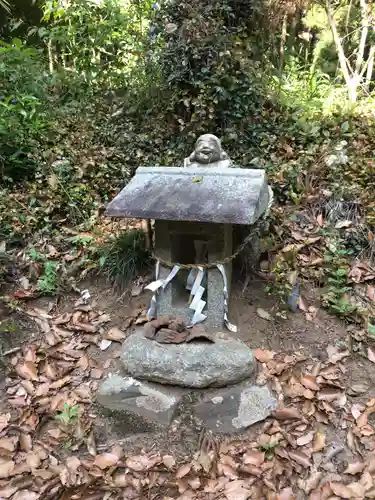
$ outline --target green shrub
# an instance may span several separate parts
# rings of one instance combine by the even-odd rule
[[[0,182],[23,179],[31,176],[34,172],[37,165],[38,147],[47,126],[47,120],[43,102],[46,92],[46,83],[43,79],[44,72],[40,56],[37,50],[27,47],[19,40],[14,40],[9,45],[1,41],[0,48],[0,176]]]

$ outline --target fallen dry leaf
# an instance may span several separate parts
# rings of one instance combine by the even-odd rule
[[[274,413],[274,417],[278,420],[282,420],[300,419],[301,415],[298,409],[294,407],[286,407],[288,408],[283,408],[275,411]]]
[[[367,297],[373,302],[375,302],[375,286],[369,285],[367,287]]]
[[[259,348],[253,350],[254,357],[260,362],[262,363],[266,363],[274,358],[275,354],[274,352],[266,350],[263,350]]]
[[[40,499],[40,494],[30,490],[19,490],[12,498],[12,500],[36,500]]]
[[[250,490],[244,488],[244,480],[234,480],[225,485],[224,490],[224,495],[227,500],[246,500],[250,498],[251,494]]]
[[[113,466],[117,464],[121,457],[123,452],[121,447],[117,445],[115,445],[110,452],[103,453],[95,457],[94,464],[98,466],[101,469],[105,469]]]
[[[293,492],[292,488],[288,487],[280,491],[277,497],[277,500],[295,500],[296,497],[295,496]]]
[[[272,317],[268,312],[261,308],[257,308],[257,310],[256,311],[259,317],[268,321],[271,321],[272,319]]]
[[[312,449],[314,453],[318,452],[324,449],[326,445],[326,437],[324,432],[322,428],[318,428],[313,440]]]
[[[328,360],[330,363],[335,364],[339,361],[340,361],[344,358],[349,356],[350,354],[348,350],[339,352],[335,346],[329,345],[327,348]]]
[[[96,447],[95,436],[93,431],[91,431],[86,441],[87,449],[90,455],[95,457],[97,453],[96,451]]]
[[[369,347],[368,348],[367,352],[369,361],[372,361],[370,362],[375,363],[375,354],[373,350]]]
[[[351,412],[353,416],[355,419],[356,420],[360,417],[361,413],[365,410],[365,407],[363,405],[359,404],[353,404],[351,407]]]
[[[360,462],[352,462],[354,463],[349,463],[347,467],[344,471],[344,474],[350,474],[355,475],[362,472],[367,464]]]
[[[100,350],[103,351],[107,349],[112,343],[112,341],[107,339],[102,339],[99,345]]]
[[[69,323],[72,317],[72,313],[70,313],[66,312],[53,319],[52,322],[55,325],[60,325]]]
[[[258,451],[254,450],[249,450],[243,455],[242,459],[244,464],[249,464],[254,465],[259,467],[264,461],[265,459],[265,453],[263,452]]]
[[[367,470],[365,470],[361,476],[359,483],[360,481],[360,483],[364,488],[366,492],[372,488],[373,488],[374,484],[374,480],[369,471]]]
[[[15,465],[13,461],[5,458],[0,458],[0,478],[8,478],[13,471],[15,467]]]
[[[35,469],[39,467],[41,463],[41,459],[38,454],[34,452],[29,452],[26,458],[26,462],[28,466],[32,469]]]
[[[118,460],[118,457],[112,453],[100,453],[102,454],[96,456],[95,459],[94,464],[101,469],[108,469],[108,467],[112,467],[112,466],[117,464]]]
[[[301,378],[301,383],[308,389],[315,391],[319,390],[320,387],[319,386],[316,381],[316,377],[311,375],[306,375]]]
[[[317,400],[320,401],[324,401],[331,402],[336,400],[340,398],[343,394],[341,390],[333,388],[328,387],[321,390],[316,396]]]
[[[9,421],[11,417],[11,414],[9,413],[5,414],[0,414],[0,432],[4,430],[8,425]]]
[[[26,361],[22,359],[16,364],[15,369],[18,375],[23,378],[26,379],[37,381],[38,380],[37,369],[36,365],[34,362],[30,361]]]
[[[324,222],[323,215],[321,214],[319,214],[316,219],[319,226],[322,227],[324,226]]]
[[[129,474],[125,472],[126,473],[118,473],[111,477],[113,483],[115,487],[123,488],[130,485],[131,483],[131,478]]]
[[[311,467],[311,462],[308,456],[301,451],[289,451],[288,453],[290,458],[299,464],[306,468]]]
[[[220,464],[219,467],[219,471],[225,476],[232,480],[233,479],[237,479],[239,476],[238,472],[232,467],[230,465]]]
[[[23,451],[27,452],[31,451],[33,446],[32,441],[31,435],[29,434],[21,433],[19,439],[20,446]]]
[[[173,456],[171,455],[165,455],[162,457],[162,461],[165,466],[170,469],[171,468],[173,468],[176,464],[176,462]]]
[[[179,479],[183,478],[185,476],[190,472],[192,466],[191,463],[187,463],[178,468],[177,472],[176,473],[176,478]]]
[[[297,438],[296,442],[298,446],[303,446],[309,443],[313,440],[314,436],[314,431],[311,431],[305,435],[301,436],[298,438]]]
[[[305,298],[304,297],[300,295],[298,299],[298,305],[299,309],[305,312],[308,312],[309,307],[307,302]]]
[[[299,478],[298,483],[299,488],[305,492],[307,494],[308,494],[313,490],[318,487],[318,486],[320,482],[323,472],[319,471],[315,471],[306,479]]]
[[[108,330],[108,331],[104,336],[103,338],[108,340],[120,342],[125,339],[126,335],[125,334],[122,330],[117,327],[113,327]]]
[[[16,448],[18,444],[19,438],[16,436],[10,436],[12,437],[8,437],[0,438],[0,449],[12,452],[15,451]]]
[[[358,383],[360,384],[353,384],[347,391],[349,395],[355,396],[359,394],[362,394],[368,391],[369,387],[367,384],[363,383],[364,384]]]
[[[102,378],[104,371],[96,368],[92,368],[90,372],[90,376],[94,379],[98,380],[98,379]]]
[[[126,465],[131,469],[138,472],[143,472],[148,470],[158,464],[162,462],[160,455],[149,456],[145,455],[139,455],[137,456],[129,457],[126,461]]]

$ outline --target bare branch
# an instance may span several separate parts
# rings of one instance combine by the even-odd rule
[[[352,78],[349,72],[343,47],[342,41],[339,35],[330,0],[326,0],[325,3],[327,15],[330,27],[332,32],[338,55],[341,70],[343,74],[345,80],[348,86],[350,86]]]
[[[363,61],[364,52],[366,44],[367,34],[368,36],[369,21],[367,11],[367,5],[366,0],[360,0],[361,11],[362,19],[362,30],[361,37],[359,45],[355,69],[356,74],[359,75]]]
[[[374,64],[375,50],[375,46],[373,43],[370,48],[370,49],[367,61],[366,60],[367,70],[366,74],[365,87],[366,91],[369,91],[370,84],[373,72]]]

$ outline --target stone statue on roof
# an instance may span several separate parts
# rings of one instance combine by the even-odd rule
[[[220,139],[212,134],[204,134],[197,139],[193,153],[188,157],[184,159],[184,167],[233,167],[233,164],[226,152],[222,148]]]

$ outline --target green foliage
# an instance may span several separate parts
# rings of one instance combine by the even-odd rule
[[[236,132],[235,124],[241,122],[246,127],[247,123],[252,121],[252,114],[260,112],[266,99],[265,84],[267,76],[266,67],[255,45],[255,33],[253,29],[253,23],[260,10],[260,4],[245,2],[234,2],[223,0],[205,1],[195,0],[189,3],[179,2],[163,2],[155,21],[155,26],[162,40],[158,62],[163,81],[167,82],[173,94],[167,110],[173,115],[180,130],[193,136],[207,130],[218,131],[224,130]]]
[[[297,285],[298,277],[298,272],[296,268],[297,258],[297,251],[295,246],[291,245],[277,254],[271,269],[274,278],[271,285],[266,287],[266,291],[276,296],[279,300],[280,305],[284,310],[289,308],[290,299]],[[283,316],[283,312],[279,312]]]
[[[64,403],[63,410],[55,415],[55,419],[59,421],[66,426],[68,426],[76,422],[76,421],[78,417],[79,406],[77,405],[69,406],[69,404],[68,403]]]
[[[43,94],[45,90],[45,83],[42,78],[44,72],[40,57],[37,51],[24,45],[20,40],[14,40],[9,44],[0,42],[0,172],[2,181],[18,180],[30,176],[35,170],[37,163],[36,159],[38,147],[47,124],[46,114],[43,108]]]
[[[31,248],[29,252],[29,256],[33,261],[42,265],[42,270],[36,285],[36,289],[43,295],[55,295],[59,291],[60,287],[60,278],[58,274],[58,265],[55,261],[47,260],[45,256],[40,253],[33,248]]]
[[[352,292],[352,287],[348,285],[349,277],[349,272],[348,253],[343,246],[341,241],[337,240],[331,244],[326,253],[324,259],[326,266],[326,271],[328,274],[326,291],[323,298],[328,309],[339,316],[344,317],[350,316],[357,308],[350,303],[350,292]]]
[[[145,233],[141,230],[134,229],[134,230],[123,232],[119,236],[110,238],[102,245],[98,249],[101,271],[111,280],[116,282],[122,286],[128,285],[130,281],[142,272],[150,264],[150,255],[146,247]]]
[[[371,323],[370,321],[367,328],[368,332],[368,336],[372,339],[375,340],[375,322],[374,324],[375,319],[373,317]]]
[[[151,7],[151,2],[125,2],[118,0],[104,0],[100,1],[84,0],[69,1],[66,5],[57,0],[46,0],[43,4],[44,20],[46,24],[42,31],[36,30],[40,36],[50,46],[50,67],[53,68],[56,63],[60,66],[83,76],[84,80],[94,88],[99,88],[104,84],[110,88],[118,88],[128,83],[130,74],[134,78],[142,73],[141,67],[144,52],[143,41],[148,28],[147,14]],[[33,35],[36,29],[30,30],[29,34]],[[133,72],[133,68],[137,68],[137,73]]]
[[[44,295],[53,295],[57,293],[59,286],[59,278],[57,272],[57,264],[51,261],[46,261],[44,265],[43,273],[38,280],[36,289]]]

